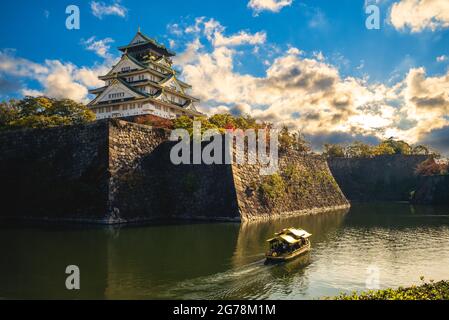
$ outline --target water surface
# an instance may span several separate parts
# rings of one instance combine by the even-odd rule
[[[365,289],[370,270],[379,270],[379,284],[381,288],[403,286],[420,283],[420,276],[435,280],[449,279],[449,208],[427,207],[413,207],[407,204],[390,203],[386,204],[355,204],[349,212],[334,212],[318,215],[240,225],[233,223],[176,224],[113,228],[53,226],[34,226],[0,225],[0,298],[40,299],[44,298],[93,299],[307,299],[335,295],[339,293]],[[264,266],[265,240],[281,229],[290,226],[301,227],[312,233],[312,252],[290,263]],[[74,292],[65,289],[65,268],[69,265],[78,265],[81,271],[81,290]]]

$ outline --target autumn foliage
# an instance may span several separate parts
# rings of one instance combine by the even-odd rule
[[[173,129],[173,121],[169,119],[167,119],[152,115],[145,115],[143,116],[139,116],[135,117],[134,122],[140,124],[148,125],[156,128],[160,128]]]
[[[445,162],[441,161],[438,162],[432,157],[423,162],[417,166],[416,171],[415,171],[417,175],[425,176],[442,175],[448,174],[449,168],[449,163],[444,161]]]

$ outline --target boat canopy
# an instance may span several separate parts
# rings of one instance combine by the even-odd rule
[[[280,238],[287,242],[291,244],[294,244],[299,242],[300,241],[288,235],[282,234],[284,235],[280,235]]]
[[[301,229],[289,228],[288,231],[297,237],[306,238],[308,238],[312,235],[306,231]]]
[[[311,234],[304,230],[300,229],[292,228],[287,228],[289,229],[284,229],[280,232],[275,234],[277,236],[279,236],[283,234],[290,234],[297,238],[308,238],[313,234]]]
[[[291,236],[284,234],[282,234],[277,237],[267,240],[267,242],[282,241],[286,242],[290,244],[294,244],[299,242],[301,240],[298,240],[294,238]]]

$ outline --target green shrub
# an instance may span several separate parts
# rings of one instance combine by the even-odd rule
[[[449,281],[443,281],[435,283],[431,280],[430,283],[425,283],[420,286],[412,286],[408,288],[389,289],[374,291],[369,291],[361,293],[343,294],[333,299],[336,300],[449,300]]]
[[[264,181],[262,183],[259,188],[260,195],[264,201],[272,201],[281,198],[285,195],[286,191],[286,186],[284,180],[279,174],[275,174],[270,176],[265,177]]]
[[[284,172],[285,178],[290,182],[297,182],[300,180],[301,174],[300,169],[296,166],[292,164],[288,164]]]

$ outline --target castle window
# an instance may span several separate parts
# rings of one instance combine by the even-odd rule
[[[116,93],[110,94],[108,95],[109,99],[115,99],[124,97],[124,93],[123,92],[121,93]]]
[[[123,72],[125,72],[130,71],[130,67],[122,67],[121,70]]]

